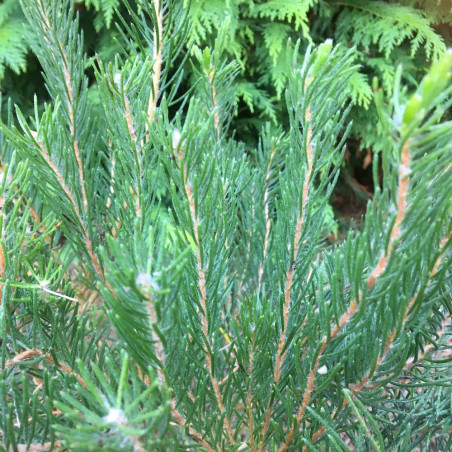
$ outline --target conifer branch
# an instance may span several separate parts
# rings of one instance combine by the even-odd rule
[[[5,198],[3,192],[0,197],[0,219],[1,223],[0,240],[0,278],[5,278],[5,261],[4,248],[3,244],[5,243],[5,219],[4,210]],[[4,285],[0,282],[0,306],[2,305],[2,301],[3,291]]]
[[[379,368],[386,358],[393,345],[399,331],[399,329],[395,328],[388,337],[385,343],[383,352],[377,360],[375,368],[373,372],[369,371],[359,384],[353,385],[353,393],[354,393],[367,386],[372,377]],[[444,257],[444,253],[446,249],[446,245],[451,236],[442,239],[440,246],[440,253],[434,264],[429,276],[428,282],[432,280],[438,271],[438,269]],[[420,290],[419,289],[411,299],[405,308],[401,324],[401,329],[402,331],[407,322],[410,313],[420,294]],[[448,318],[446,314],[446,319]]]
[[[377,383],[371,383],[372,376],[376,373],[383,363],[392,347],[397,336],[399,329],[395,328],[391,333],[386,340],[383,352],[378,358],[375,366],[373,370],[369,370],[359,383],[353,385],[349,388],[353,397],[361,390],[375,385]],[[429,282],[434,278],[443,259],[446,247],[450,239],[450,234],[441,240],[439,255],[434,264],[429,276]],[[403,330],[408,318],[410,312],[420,293],[419,289],[412,298],[405,308],[401,325],[400,330]],[[450,316],[446,315],[442,323],[442,328],[437,333],[440,338],[444,334],[448,325],[450,325]],[[323,426],[316,431],[312,437],[312,443],[315,443],[327,429]],[[425,348],[421,356],[417,357],[419,362],[424,357],[435,347],[430,343]],[[347,406],[348,400],[344,398],[342,405],[332,412],[331,419],[336,416],[336,414]],[[404,369],[407,370],[411,368],[414,361],[411,357],[405,364]],[[404,203],[399,194],[399,205],[404,207]],[[405,168],[400,171],[406,174]],[[302,452],[307,450],[305,445]],[[406,188],[405,184],[401,186]],[[409,154],[407,153],[405,157]]]
[[[163,19],[161,7],[161,0],[153,0],[156,17],[157,21],[155,25],[154,33],[153,52],[153,56],[154,60],[152,80],[153,86],[148,103],[147,116],[150,125],[153,122],[159,93],[162,62],[162,56],[163,44],[162,40],[163,36]]]
[[[397,216],[391,232],[387,251],[384,256],[381,257],[377,265],[371,273],[368,280],[368,289],[374,286],[378,277],[385,271],[392,251],[394,242],[401,237],[401,225],[405,215],[407,207],[407,198],[409,181],[410,165],[411,160],[410,153],[410,140],[406,140],[403,146],[401,154],[401,162],[399,166],[399,186],[397,200]]]
[[[125,93],[123,95],[123,100],[125,109],[125,113],[127,124],[128,129],[131,141],[132,141],[135,153],[135,158],[138,166],[137,185],[134,191],[137,197],[136,204],[136,212],[139,219],[142,215],[142,207],[141,209],[142,198],[141,200],[143,173],[141,160],[141,156],[139,151],[136,133],[134,128],[130,108],[129,102]]]
[[[248,425],[250,442],[251,452],[255,451],[254,433],[253,420],[253,408],[252,397],[251,386],[253,371],[254,364],[255,332],[253,331],[251,344],[250,351],[248,371],[248,376],[249,380],[247,394],[247,401],[248,421]]]
[[[401,156],[401,163],[399,166],[399,185],[397,199],[397,214],[395,222],[391,232],[388,249],[388,253],[383,256],[375,268],[368,277],[367,286],[367,291],[374,286],[378,278],[384,271],[392,251],[392,245],[396,239],[400,238],[401,224],[405,216],[407,205],[407,197],[409,180],[410,156],[410,143],[408,139],[403,146]],[[294,436],[296,427],[300,422],[309,403],[310,397],[314,388],[315,376],[320,363],[320,359],[329,342],[327,335],[321,339],[322,345],[317,356],[315,363],[308,376],[308,380],[301,406],[296,417],[297,422],[290,430],[284,445],[277,452],[282,452],[286,450]],[[352,300],[348,310],[341,318],[338,326],[331,330],[330,340],[334,339],[356,312],[359,304],[359,300],[363,297],[360,291],[358,301]],[[389,349],[397,331],[396,330],[389,336],[388,342],[385,347],[385,354]],[[408,305],[406,313],[411,308],[411,304]],[[378,365],[382,362],[382,358]]]
[[[69,188],[66,184],[63,176],[51,159],[43,143],[37,138],[37,132],[31,132],[34,139],[39,148],[46,163],[52,171],[57,179],[59,184],[70,201],[70,203],[73,208],[83,232],[85,245],[92,264],[96,272],[99,277],[115,298],[118,298],[112,287],[105,278],[103,273],[97,256],[95,252],[89,235],[79,211],[77,204]]]
[[[88,386],[83,378],[76,372],[72,370],[69,366],[64,363],[60,361],[56,363],[52,356],[48,353],[44,353],[39,350],[34,349],[30,349],[20,353],[13,358],[9,360],[5,363],[5,368],[11,368],[20,363],[21,362],[38,357],[44,356],[49,363],[54,364],[65,373],[69,375],[73,375],[82,386],[86,389],[88,389]]]
[[[70,72],[70,63],[63,44],[54,33],[52,29],[46,8],[44,5],[43,0],[37,0],[37,3],[40,9],[41,14],[44,20],[41,24],[45,37],[52,35],[61,53],[62,58],[64,78],[67,95],[67,101],[69,125],[73,149],[77,164],[82,194],[83,210],[86,215],[88,208],[88,202],[86,194],[84,172],[78,141],[76,137],[76,129],[74,109],[75,102],[74,98],[72,85],[73,85]]]
[[[72,193],[68,186],[66,185],[65,180],[63,176],[54,163],[48,153],[47,150],[41,140],[39,140],[37,132],[32,131],[32,135],[35,141],[38,146],[45,161],[52,171],[56,178],[63,191],[69,199],[70,203],[74,210],[76,214],[78,220],[86,236],[85,226],[80,214],[78,206]]]
[[[284,443],[278,450],[278,452],[284,452],[289,446],[295,434],[297,426],[299,425],[309,403],[313,391],[315,387],[315,379],[323,353],[330,342],[333,339],[338,335],[356,313],[358,309],[358,303],[352,300],[346,313],[342,315],[339,321],[339,324],[332,329],[329,338],[328,335],[323,336],[320,342],[322,343],[313,366],[308,375],[307,383],[302,402],[296,417],[296,421],[289,431]]]
[[[204,440],[202,435],[201,435],[197,432],[190,426],[189,425],[188,430],[190,435],[204,447],[207,451],[208,452],[215,452],[215,450]],[[182,416],[177,408],[174,400],[172,400],[171,403],[171,409],[172,413],[175,418],[183,428],[186,428],[186,421]]]
[[[213,105],[214,109],[214,122],[217,135],[218,139],[220,136],[220,121],[218,109],[217,97],[216,90],[214,82],[215,68],[212,68],[208,76],[209,84],[211,88]]]
[[[286,352],[282,353],[285,345],[288,321],[291,304],[291,292],[293,279],[303,226],[305,221],[305,209],[307,204],[313,167],[313,162],[314,152],[312,144],[312,134],[310,105],[305,112],[305,119],[307,126],[306,135],[307,133],[306,144],[306,168],[304,176],[302,194],[301,204],[297,219],[293,244],[293,251],[291,257],[291,261],[288,269],[285,283],[283,317],[283,323],[276,356],[272,386],[278,384],[281,376],[281,372],[285,359]],[[272,413],[272,405],[270,396],[267,408],[266,415],[262,430],[262,436],[258,451],[261,452],[264,444]],[[305,90],[309,83],[307,78],[305,86]]]
[[[210,348],[207,344],[209,343],[209,338],[208,331],[209,329],[207,311],[207,297],[205,273],[202,262],[200,246],[199,225],[199,219],[197,215],[194,197],[191,185],[188,177],[186,164],[183,164],[183,180],[185,181],[184,190],[188,201],[191,220],[193,226],[198,275],[198,282],[200,294],[201,316],[202,329],[205,342],[205,357],[207,366],[217,402],[220,412],[223,417],[223,422],[229,438],[232,444],[236,444],[232,432],[227,414],[226,414],[218,381],[215,376],[212,364],[212,358]],[[182,157],[182,150],[177,154],[180,165]]]
[[[264,238],[263,253],[262,260],[259,265],[258,274],[258,286],[260,289],[261,285],[264,268],[268,245],[268,241],[270,233],[271,225],[271,221],[269,215],[269,205],[268,201],[269,187],[269,178],[270,178],[272,162],[276,152],[276,144],[272,150],[270,155],[270,159],[267,168],[265,179],[265,187],[264,200],[265,224],[266,226]]]
[[[359,383],[353,385],[349,388],[352,396],[355,397],[358,392],[364,389],[373,387],[376,383],[371,383],[372,376],[376,373],[387,356],[394,342],[397,333],[397,329],[394,329],[386,340],[383,352],[378,358],[374,369],[366,374]],[[410,310],[414,304],[419,294],[419,290],[410,301],[405,309],[401,330],[404,327]],[[437,333],[438,337],[442,337],[450,323],[450,315],[445,315],[443,320],[441,329]],[[424,349],[421,355],[419,355],[417,361],[420,361],[433,350],[434,346],[431,342]],[[313,445],[326,430],[325,426],[321,426],[314,434],[311,439]],[[331,416],[333,420],[337,413],[344,409],[348,404],[348,400],[344,398],[342,405],[334,410]],[[430,280],[435,275],[438,267],[443,257],[442,253],[436,261],[433,269],[430,274]],[[413,358],[410,358],[406,363],[403,370],[408,370],[412,368],[414,364]],[[304,452],[308,449],[304,446],[302,450]]]
[[[166,367],[165,362],[164,349],[163,344],[159,336],[154,329],[154,325],[156,325],[158,320],[156,314],[154,302],[150,293],[149,290],[147,294],[148,298],[146,305],[149,314],[150,326],[155,344],[155,353],[160,365],[157,368],[157,375],[162,384],[167,388],[171,390],[171,389],[163,372],[162,369]],[[170,403],[172,415],[178,422],[182,428],[186,428],[186,421],[180,412],[177,408],[177,400],[173,397]],[[213,452],[213,450],[207,442],[203,438],[193,427],[189,426],[189,431],[190,435],[206,448],[208,452]]]

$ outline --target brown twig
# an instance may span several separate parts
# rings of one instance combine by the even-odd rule
[[[200,241],[199,232],[199,220],[197,216],[194,198],[192,191],[190,182],[186,178],[186,167],[184,164],[185,191],[189,204],[190,212],[194,230],[196,249],[196,253],[198,272],[198,280],[200,293],[201,317],[202,327],[203,333],[206,343],[208,342],[207,298],[205,272],[202,264],[201,253],[199,246]],[[209,347],[206,347],[205,352],[205,357],[216,399],[221,413],[224,417],[224,425],[232,444],[235,444],[235,442],[227,415],[226,415],[222,397],[218,382],[213,372],[212,359]]]
[[[84,178],[83,165],[79,148],[79,144],[75,134],[76,132],[75,127],[74,108],[73,110],[74,101],[69,61],[62,43],[54,36],[56,43],[58,46],[62,56],[64,69],[63,70],[65,83],[67,94],[67,101],[69,120],[69,126],[72,139],[73,148],[78,168],[80,183],[82,192],[83,210],[86,215],[88,208],[88,203],[85,188],[85,182]],[[46,9],[41,0],[36,1],[41,8],[41,12],[45,23],[40,23],[45,35],[52,34],[52,29],[49,18],[47,14]]]
[[[396,220],[390,238],[388,250],[388,254],[393,252],[392,243],[400,237],[401,225],[405,215],[407,207],[406,199],[408,190],[409,179],[408,177],[410,162],[410,143],[406,142],[402,151],[402,164],[399,173],[399,189],[397,203],[398,210]],[[380,367],[385,360],[397,336],[398,329],[396,327],[391,333],[386,340],[383,352],[378,358],[375,366],[373,370],[369,370],[360,382],[350,387],[352,396],[355,396],[359,391],[368,387],[372,377]],[[380,259],[377,266],[369,276],[367,287],[369,288],[375,285],[377,279],[385,270],[389,257],[386,255]],[[441,240],[440,249],[441,251],[430,273],[429,281],[434,277],[443,258],[447,243],[450,239],[450,234]],[[407,305],[404,311],[402,322],[402,330],[408,319],[409,314],[419,295],[419,289]],[[326,430],[323,425],[315,433],[311,439],[314,444]],[[347,399],[344,399],[342,405],[332,412],[331,419],[348,404]],[[438,333],[441,337],[450,321],[450,317],[445,317],[442,328]],[[420,359],[432,350],[433,345],[429,344],[424,350],[423,354],[418,358]],[[412,359],[407,361],[405,369],[412,367]],[[307,447],[303,447],[304,452]]]
[[[197,215],[194,197],[191,184],[188,178],[187,167],[182,161],[183,153],[183,143],[179,143],[178,139],[173,141],[174,150],[178,163],[181,167],[183,178],[185,182],[184,187],[185,194],[188,201],[190,214],[192,222],[194,234],[194,240],[196,248],[196,254],[198,278],[198,285],[200,293],[201,317],[201,321],[203,334],[206,344],[209,342],[208,329],[207,303],[206,279],[201,256],[199,229],[199,219]],[[226,414],[218,381],[213,372],[212,359],[210,349],[207,345],[204,351],[207,366],[214,391],[215,396],[220,412],[223,416],[223,423],[231,443],[235,445],[235,441],[232,432],[227,414]]]
[[[253,413],[252,394],[251,389],[253,368],[254,364],[254,349],[255,333],[253,330],[252,337],[250,355],[249,360],[248,375],[249,381],[247,393],[247,399],[248,421],[249,434],[250,442],[251,452],[255,452],[255,446],[253,432],[254,432],[253,425]]]
[[[31,349],[20,353],[13,358],[9,360],[5,363],[5,368],[11,368],[23,361],[37,357],[44,356],[47,361],[51,363],[56,365],[61,370],[69,375],[73,375],[84,388],[88,389],[88,386],[82,377],[77,373],[72,370],[69,366],[59,360],[58,365],[49,353],[44,353],[39,350]]]
[[[377,265],[368,278],[368,289],[374,286],[378,277],[385,271],[392,251],[394,242],[401,237],[401,224],[405,216],[407,205],[407,198],[409,179],[409,172],[411,156],[410,155],[410,142],[408,139],[403,145],[401,157],[401,162],[399,170],[399,187],[397,201],[397,216],[393,227],[391,233],[387,251],[380,259]]]
[[[56,177],[61,187],[68,198],[76,214],[79,223],[84,233],[85,243],[91,262],[96,272],[102,281],[116,299],[117,299],[117,295],[112,287],[105,278],[101,269],[99,261],[94,251],[90,237],[84,223],[83,219],[80,214],[77,204],[68,186],[67,186],[63,177],[54,163],[51,159],[44,145],[38,138],[36,132],[32,132],[32,135],[42,154],[44,159]]]
[[[286,353],[282,353],[285,346],[289,314],[291,303],[291,292],[296,260],[299,248],[302,230],[305,220],[305,210],[308,200],[311,178],[312,174],[314,153],[312,143],[312,129],[309,123],[307,130],[307,145],[306,149],[307,165],[303,182],[303,187],[301,205],[297,220],[293,245],[293,250],[285,284],[283,315],[283,324],[276,355],[272,387],[278,384],[281,376],[281,372],[285,359]],[[271,396],[267,406],[266,414],[262,430],[262,436],[260,444],[258,448],[258,452],[262,451],[272,412]],[[311,119],[311,114],[309,106],[305,113],[305,119],[308,124]]]
[[[5,273],[5,259],[4,250],[2,244],[5,240],[5,221],[3,213],[3,209],[5,200],[3,193],[0,197],[0,213],[2,218],[1,225],[2,223],[0,234],[0,277],[4,279]],[[0,307],[2,303],[3,289],[4,285],[0,283]]]
[[[155,59],[153,67],[153,73],[152,77],[153,87],[148,103],[147,116],[150,124],[153,122],[158,98],[160,81],[162,64],[162,51],[163,45],[162,41],[163,33],[163,21],[162,12],[160,8],[160,0],[153,0],[157,21],[156,27],[154,31],[153,54],[154,59]]]
[[[139,172],[138,177],[137,186],[134,191],[135,191],[137,197],[136,204],[136,213],[139,219],[142,215],[141,202],[141,182],[143,178],[143,172],[141,164],[141,158],[138,146],[137,138],[132,119],[129,102],[124,92],[123,99],[125,109],[125,113],[129,134],[132,141],[134,145],[134,150]]]
[[[276,144],[272,150],[267,168],[265,180],[265,185],[264,204],[266,225],[266,229],[264,239],[263,253],[262,260],[259,265],[258,274],[258,288],[260,288],[263,274],[268,245],[268,241],[270,233],[271,223],[269,216],[268,191],[269,193],[269,180],[271,172],[271,168],[274,156],[276,152]]]
[[[214,83],[214,78],[215,70],[216,69],[212,68],[209,74],[208,80],[211,87],[212,96],[214,111],[214,119],[215,127],[217,134],[218,139],[220,136],[220,121],[218,109],[216,90]]]

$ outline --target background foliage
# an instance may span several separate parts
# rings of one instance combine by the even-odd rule
[[[373,190],[371,171],[372,154],[382,150],[381,130],[376,109],[372,99],[372,84],[376,83],[384,89],[385,97],[390,94],[394,81],[396,66],[403,64],[402,82],[414,88],[420,81],[430,61],[440,55],[451,42],[452,10],[450,3],[444,0],[358,1],[309,0],[265,1],[241,0],[216,1],[196,0],[190,2],[179,0],[180,5],[189,12],[192,23],[184,50],[193,55],[193,44],[199,47],[212,46],[218,31],[227,18],[228,22],[224,43],[224,56],[240,63],[240,75],[235,80],[235,106],[234,129],[238,137],[251,147],[257,146],[256,136],[267,119],[287,130],[288,120],[282,94],[287,81],[288,56],[286,46],[287,39],[301,39],[300,53],[304,51],[309,43],[320,43],[330,37],[345,47],[355,46],[354,61],[361,66],[351,78],[349,94],[354,106],[351,112],[353,125],[340,179],[336,191],[334,207],[339,209],[338,215],[359,217]],[[39,64],[28,52],[29,33],[17,0],[7,0],[0,5],[0,89],[4,92],[2,107],[4,114],[6,110],[5,100],[11,96],[14,102],[31,111],[33,94],[37,93],[40,99],[46,99]],[[118,0],[87,0],[76,2],[85,38],[85,48],[91,57],[95,52],[105,61],[112,61],[121,47],[117,40],[120,34],[114,23],[117,8],[123,15],[126,7]],[[189,87],[197,77],[188,63],[185,67],[184,83]],[[93,82],[93,73],[88,69],[91,87],[89,94],[94,102],[98,102],[98,93]],[[330,230],[337,230],[331,213]]]

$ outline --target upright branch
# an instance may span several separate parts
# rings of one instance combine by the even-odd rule
[[[218,139],[220,136],[220,121],[218,109],[217,97],[216,88],[214,83],[215,67],[213,67],[210,71],[208,77],[209,84],[211,88],[213,105],[214,109],[214,122],[217,135]]]
[[[79,144],[76,135],[75,106],[76,104],[73,92],[73,82],[71,76],[69,60],[63,44],[54,33],[52,28],[50,22],[46,8],[42,0],[37,0],[43,20],[41,26],[43,30],[44,36],[52,36],[56,45],[61,53],[65,85],[67,96],[67,102],[69,125],[73,149],[78,168],[80,183],[82,194],[83,210],[85,214],[87,213],[88,203],[85,187],[85,182],[83,164],[79,148]]]
[[[218,381],[214,374],[210,349],[209,342],[209,323],[207,313],[207,302],[206,279],[205,272],[202,261],[200,245],[201,241],[199,228],[200,222],[196,211],[195,200],[190,180],[188,179],[187,165],[182,162],[182,149],[177,154],[178,162],[182,169],[184,184],[184,190],[189,206],[190,215],[193,227],[194,235],[194,240],[196,248],[196,254],[198,278],[198,287],[199,285],[201,311],[200,315],[205,345],[205,357],[208,370],[214,391],[216,400],[221,414],[223,418],[223,423],[231,443],[235,445],[235,442],[228,417],[225,411],[223,400]]]
[[[407,197],[409,181],[410,165],[410,143],[408,139],[403,146],[401,154],[401,162],[399,166],[399,184],[397,198],[397,214],[395,222],[391,232],[387,253],[381,258],[375,268],[368,277],[367,286],[367,291],[374,286],[378,278],[385,270],[391,254],[395,240],[399,239],[401,232],[401,225],[406,213],[407,205]],[[334,327],[331,331],[330,337],[324,336],[321,340],[322,344],[313,366],[308,375],[307,383],[302,402],[296,417],[296,422],[291,427],[284,443],[278,450],[278,452],[284,452],[290,444],[305,412],[315,388],[315,377],[324,351],[332,339],[334,339],[358,310],[359,303],[363,295],[360,290],[357,300],[352,300],[347,311],[341,318],[338,326]]]
[[[299,248],[302,231],[305,221],[306,206],[308,201],[313,165],[314,152],[312,142],[311,112],[309,105],[305,111],[306,137],[306,168],[302,185],[302,194],[301,203],[297,218],[290,263],[288,269],[285,282],[283,316],[283,323],[275,359],[275,364],[272,385],[278,385],[281,375],[282,367],[284,363],[286,354],[283,350],[286,343],[287,328],[291,303],[291,295],[295,266]],[[271,396],[269,399],[262,431],[262,436],[258,451],[261,452],[264,444],[272,413]],[[305,86],[305,90],[310,82],[307,78]]]
[[[396,219],[390,234],[389,244],[387,252],[380,259],[377,265],[371,273],[368,278],[366,286],[368,290],[373,287],[386,268],[391,252],[393,252],[393,244],[400,236],[402,222],[406,214],[410,167],[410,143],[408,139],[404,144],[402,150],[398,176],[399,184],[397,196],[397,210]],[[352,387],[352,395],[367,385],[371,377],[381,365],[390,349],[396,336],[397,329],[395,329],[388,337],[382,354],[378,359],[373,372],[369,371],[360,382]],[[303,399],[309,400],[308,388],[312,392],[315,374],[311,372],[308,378],[308,386]],[[404,313],[403,324],[405,323],[409,312],[415,301],[418,294],[416,294],[407,306]],[[325,431],[325,427],[322,426],[313,436],[312,441],[316,441]],[[307,405],[303,402],[297,417],[297,422],[300,422]],[[348,312],[352,315],[356,312],[358,305],[353,299]],[[321,349],[316,361],[317,367],[321,356],[327,344],[323,341]],[[345,398],[342,405],[334,411],[332,417],[346,406],[348,402]],[[434,270],[435,272],[440,262],[439,260],[435,263]],[[361,291],[358,298],[362,298]],[[333,333],[330,338],[333,339]],[[290,440],[293,438],[293,432]],[[289,440],[290,433],[287,439]],[[286,439],[286,444],[289,444]],[[301,411],[301,418],[299,416]]]
[[[407,197],[409,180],[411,156],[410,153],[410,141],[406,140],[403,146],[401,154],[401,162],[399,166],[399,177],[398,175],[399,184],[396,209],[397,207],[397,215],[391,233],[387,251],[380,259],[377,265],[373,270],[368,280],[368,289],[374,286],[378,277],[385,271],[392,251],[394,242],[401,237],[401,225],[405,215],[407,206]]]
[[[264,268],[268,245],[268,241],[270,233],[271,223],[269,212],[268,193],[269,195],[269,181],[271,172],[271,168],[276,151],[276,144],[272,150],[270,156],[269,162],[267,168],[265,179],[264,207],[265,221],[265,231],[262,260],[259,265],[258,274],[258,286],[260,289],[261,285]]]
[[[138,173],[137,177],[136,186],[133,190],[136,196],[136,213],[138,218],[141,218],[142,214],[142,201],[141,197],[142,189],[143,171],[142,166],[141,155],[134,126],[130,108],[130,104],[128,99],[125,93],[122,93],[122,99],[124,104],[125,114],[130,139],[133,145],[134,155],[138,169]],[[119,80],[117,84],[119,91],[120,89],[120,85]]]
[[[146,295],[148,299],[146,303],[150,324],[150,328],[152,332],[152,336],[155,343],[155,353],[159,363],[157,370],[157,375],[162,384],[170,390],[170,386],[162,370],[162,369],[166,367],[165,360],[164,349],[163,344],[159,336],[156,332],[154,326],[158,321],[156,313],[154,301],[150,290],[146,290]],[[187,422],[180,412],[177,407],[177,401],[173,396],[170,403],[173,417],[177,420],[181,427],[185,429]],[[189,434],[205,448],[209,452],[213,452],[213,450],[209,444],[204,440],[202,435],[195,430],[191,425],[188,429]]]
[[[393,346],[399,330],[396,327],[388,336],[385,342],[382,353],[378,356],[375,367],[369,370],[360,381],[349,388],[352,396],[356,396],[358,392],[379,383],[372,380],[372,378],[385,361],[390,351]],[[429,276],[429,281],[434,278],[443,259],[447,243],[450,239],[450,235],[441,241],[439,255],[434,264]],[[408,303],[404,310],[400,331],[404,329],[410,313],[422,290],[418,290]],[[450,315],[445,315],[441,330],[437,333],[440,338],[445,332],[447,327],[450,323]],[[323,426],[316,431],[312,437],[312,441],[314,444],[327,429]],[[338,412],[345,408],[348,404],[348,400],[344,398],[342,405],[335,409],[330,418],[334,418]],[[424,349],[422,355],[418,357],[418,362],[425,356],[433,350],[433,346],[430,342]],[[413,359],[409,358],[405,364],[404,369],[409,370],[413,364]],[[304,446],[303,451],[308,450]]]
[[[96,272],[99,277],[115,298],[118,298],[112,287],[105,278],[98,259],[93,247],[91,240],[76,202],[71,191],[67,185],[63,176],[49,156],[48,152],[43,143],[39,140],[36,132],[32,132],[33,137],[41,152],[44,160],[53,173],[62,189],[69,201],[76,215],[79,225],[81,226],[88,255]]]
[[[0,278],[5,278],[5,257],[4,253],[5,235],[5,219],[4,210],[5,198],[2,190],[0,197],[0,220],[1,224],[0,237]],[[3,289],[4,285],[0,283],[0,307],[2,303]]]
[[[154,31],[153,54],[154,62],[152,80],[153,87],[148,104],[147,115],[149,123],[153,123],[159,93],[162,63],[162,53],[163,45],[162,41],[163,35],[163,19],[160,0],[153,0],[156,17],[156,22]]]

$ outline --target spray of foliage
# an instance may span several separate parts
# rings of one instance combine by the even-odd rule
[[[414,93],[403,87],[401,68],[395,74],[389,105],[383,88],[376,88],[375,102],[384,144],[374,166],[375,195],[369,204],[362,231],[349,234],[344,243],[328,249],[324,247],[327,198],[337,182],[341,154],[350,129],[351,80],[357,72],[356,50],[333,45],[330,40],[301,52],[299,43],[288,42],[285,98],[290,127],[288,132],[265,125],[256,148],[246,152],[243,144],[229,137],[241,62],[229,62],[224,55],[229,37],[225,26],[210,47],[195,47],[191,61],[197,84],[182,92],[184,62],[174,69],[191,34],[183,3],[170,1],[143,2],[138,10],[124,0],[126,10],[121,27],[123,53],[112,62],[96,58],[95,75],[102,115],[89,96],[83,39],[71,0],[21,0],[23,10],[35,37],[30,43],[43,68],[50,101],[28,118],[17,108],[0,122],[1,179],[0,188],[0,327],[1,334],[0,433],[4,450],[185,450],[379,450],[447,450],[451,447],[450,388],[451,283],[452,123],[444,116],[452,103],[452,52],[437,58]]]

